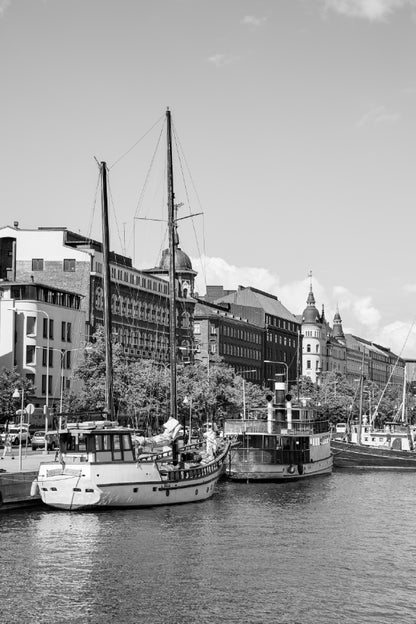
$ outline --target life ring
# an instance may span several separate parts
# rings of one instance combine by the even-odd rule
[[[288,473],[290,474],[294,474],[295,472],[295,466],[291,465],[290,465],[287,470]]]

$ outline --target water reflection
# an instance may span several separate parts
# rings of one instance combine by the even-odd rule
[[[3,618],[5,622],[109,622],[175,624],[200,624],[244,622],[268,624],[327,624],[335,622],[387,624],[394,618],[402,624],[414,623],[412,579],[416,572],[416,550],[413,540],[414,512],[414,476],[400,473],[334,473],[332,477],[282,485],[221,483],[213,499],[199,504],[142,510],[117,510],[98,513],[74,513],[37,510],[2,515],[0,525],[3,553],[0,579],[3,589]]]

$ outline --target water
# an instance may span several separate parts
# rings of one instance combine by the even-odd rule
[[[416,475],[402,473],[360,472],[334,472],[333,476],[291,484],[238,484],[222,482],[211,500],[199,504],[142,510],[119,510],[83,513],[72,513],[40,509],[0,515],[1,558],[0,581],[0,621],[7,623],[72,623],[211,624],[215,623],[276,624],[390,623],[413,624],[416,620],[414,582],[416,575],[416,549],[414,536]]]

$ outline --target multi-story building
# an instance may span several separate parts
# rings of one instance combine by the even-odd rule
[[[276,296],[264,292],[252,287],[239,286],[238,291],[230,291],[222,296],[217,297],[215,303],[227,308],[231,314],[247,319],[249,323],[262,329],[264,333],[263,344],[263,381],[270,386],[276,374],[284,374],[290,383],[295,383],[298,379],[301,363],[300,357],[301,341],[300,322],[279,300]],[[210,301],[210,287],[207,286],[207,296]],[[219,287],[215,285],[215,295],[219,294]]]
[[[263,373],[264,329],[255,324],[250,323],[247,319],[234,315],[222,306],[213,304],[197,298],[197,303],[195,308],[194,321],[195,358],[204,362],[209,366],[211,356],[219,355],[225,363],[232,367],[247,380],[254,383],[262,384],[264,377]]]
[[[34,396],[30,397],[35,406],[49,405],[59,407],[63,392],[69,390],[72,380],[72,371],[84,347],[85,323],[85,313],[81,308],[81,296],[73,292],[34,282],[5,282],[0,282],[0,366],[10,369],[14,367],[34,385]]]
[[[303,374],[310,377],[313,382],[319,383],[323,376],[329,372],[338,372],[344,374],[351,381],[359,378],[361,374],[371,381],[383,387],[387,382],[403,385],[405,362],[387,348],[351,334],[344,334],[341,317],[338,309],[335,315],[332,328],[325,317],[323,308],[321,315],[315,306],[315,300],[311,283],[307,301],[307,306],[302,315],[303,350],[302,355],[302,364]]]
[[[23,230],[15,223],[13,227],[0,228],[0,279],[28,282],[32,280],[82,294],[81,308],[85,313],[84,337],[87,341],[103,321],[103,252],[101,243],[62,228],[39,228],[35,230]],[[114,253],[110,253],[110,267],[112,314],[112,330],[124,348],[126,356],[133,358],[145,357],[167,362],[169,355],[169,284],[166,278],[169,264],[169,251],[165,250],[159,267],[145,271],[135,269],[130,258]],[[178,344],[192,344],[194,301],[192,297],[195,273],[186,254],[177,248],[176,270],[178,279],[177,325]]]

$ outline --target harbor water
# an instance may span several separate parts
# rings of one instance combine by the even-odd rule
[[[412,473],[390,472],[339,472],[330,476],[285,484],[242,484],[220,481],[213,499],[202,503],[153,509],[70,513],[42,508],[5,513],[0,516],[1,536],[1,621],[6,623],[97,623],[186,624],[239,623],[280,624],[387,623],[414,624],[416,617],[414,582],[416,575],[416,548],[415,544],[416,478]]]

